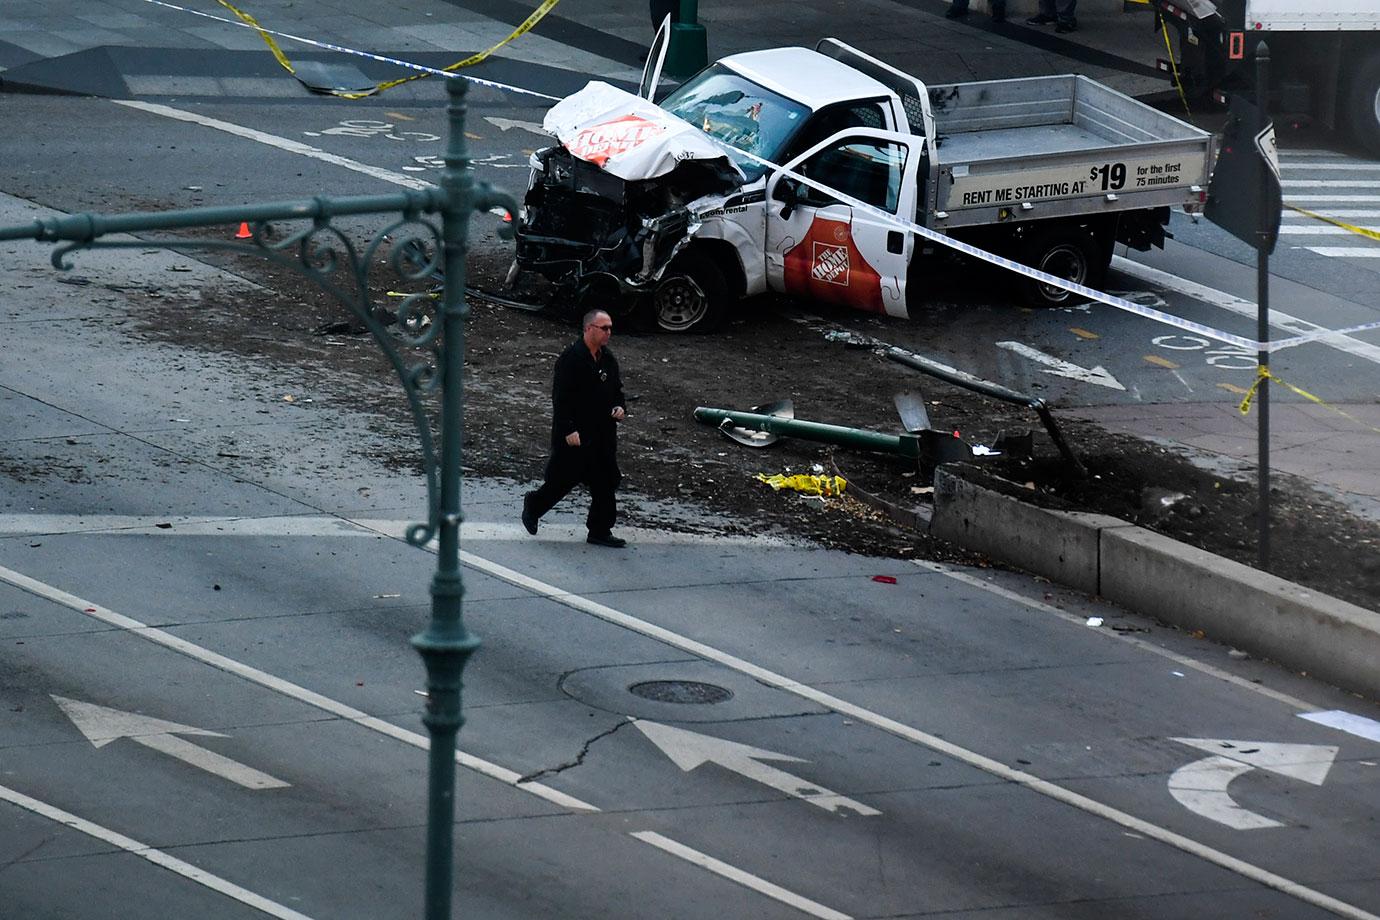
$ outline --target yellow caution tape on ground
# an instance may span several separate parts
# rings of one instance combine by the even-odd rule
[[[442,72],[450,73],[480,63],[500,48],[528,32],[557,5],[560,0],[545,0],[509,35],[491,47],[449,66],[442,68]],[[256,29],[280,64],[291,73],[296,73],[291,63],[270,34],[262,28],[252,16],[238,9],[226,0],[216,0],[252,28]],[[335,96],[350,99],[360,99],[430,75],[426,73],[418,73],[407,77],[379,84],[372,89],[364,92],[326,91]]]
[[[810,495],[833,496],[841,495],[848,484],[843,477],[801,474],[788,476],[780,474],[768,475],[759,473],[756,478],[769,485],[775,490],[788,489]]]
[[[1240,403],[1239,410],[1242,415],[1248,415],[1252,404],[1259,389],[1266,380],[1270,380],[1296,394],[1314,403],[1340,415],[1361,426],[1380,435],[1380,428],[1372,426],[1342,409],[1329,403],[1314,395],[1281,379],[1272,373],[1267,366],[1258,365],[1256,379]]]
[[[1375,241],[1380,241],[1380,232],[1354,225],[1292,205],[1286,203],[1285,207],[1304,215],[1331,224]]]

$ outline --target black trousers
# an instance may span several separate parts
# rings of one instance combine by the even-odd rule
[[[566,496],[577,485],[583,484],[592,496],[586,522],[589,533],[605,534],[611,531],[617,518],[616,490],[621,480],[621,474],[611,450],[591,446],[571,447],[562,443],[554,448],[547,465],[543,484],[531,494],[531,510],[539,519]]]

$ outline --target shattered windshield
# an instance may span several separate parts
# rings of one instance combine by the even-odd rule
[[[806,119],[809,109],[744,78],[717,63],[676,90],[660,103],[664,109],[697,126],[707,134],[765,159],[776,161],[787,140]],[[750,181],[763,174],[767,168],[746,156],[730,155]]]

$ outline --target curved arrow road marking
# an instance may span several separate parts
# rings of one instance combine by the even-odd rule
[[[53,695],[54,700],[93,746],[100,748],[120,738],[125,738],[250,789],[285,788],[290,784],[206,749],[174,736],[178,734],[225,737],[219,733]]]
[[[1172,774],[1168,782],[1169,794],[1191,811],[1236,830],[1246,830],[1285,826],[1280,822],[1250,811],[1237,804],[1230,796],[1227,789],[1232,780],[1256,768],[1260,768],[1319,786],[1323,784],[1338,751],[1336,746],[1274,743],[1259,743],[1214,739],[1173,738],[1176,742],[1214,753],[1208,757],[1181,767]]]
[[[803,780],[784,771],[758,762],[763,760],[802,763],[806,760],[645,720],[632,719],[633,723],[679,767],[686,773],[705,763],[712,762],[754,781],[837,814],[851,811],[863,816],[881,815],[878,810]]]

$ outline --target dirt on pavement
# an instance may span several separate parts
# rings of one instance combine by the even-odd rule
[[[1018,485],[1034,504],[1111,514],[1249,565],[1256,557],[1256,487],[1254,480],[1211,472],[1166,446],[1106,432],[1094,424],[1055,413],[1090,475],[1078,478],[1058,455],[1033,413],[917,374],[868,348],[829,339],[825,333],[845,329],[857,338],[885,338],[903,327],[910,341],[923,341],[925,328],[952,319],[941,306],[909,321],[819,309],[768,296],[748,305],[714,335],[671,335],[632,331],[620,321],[612,345],[623,367],[630,414],[620,433],[623,520],[644,525],[678,526],[638,496],[696,508],[722,532],[788,535],[859,554],[986,563],[849,496],[822,498],[771,489],[756,474],[841,472],[854,487],[905,509],[929,503],[929,475],[912,460],[788,439],[766,449],[744,448],[691,417],[696,406],[742,409],[790,397],[798,418],[892,433],[900,432],[892,394],[920,390],[935,424],[956,430],[972,443],[991,445],[1001,431],[1035,430],[1035,458],[989,460],[988,469]],[[358,321],[294,272],[253,258],[213,255],[205,258],[266,286],[261,298],[208,290],[195,308],[149,292],[134,320],[141,336],[217,353],[244,355],[349,398],[353,408],[370,413],[397,448],[377,460],[417,469],[417,445],[393,371]],[[556,355],[579,334],[571,316],[530,313],[472,298],[467,328],[465,397],[467,474],[534,483],[540,479],[549,440],[551,371]],[[1274,572],[1287,579],[1370,608],[1380,594],[1380,527],[1301,481],[1278,474],[1273,493]],[[478,245],[471,253],[469,284],[498,291],[510,258],[506,247]],[[381,280],[373,298],[378,305],[397,304]]]

